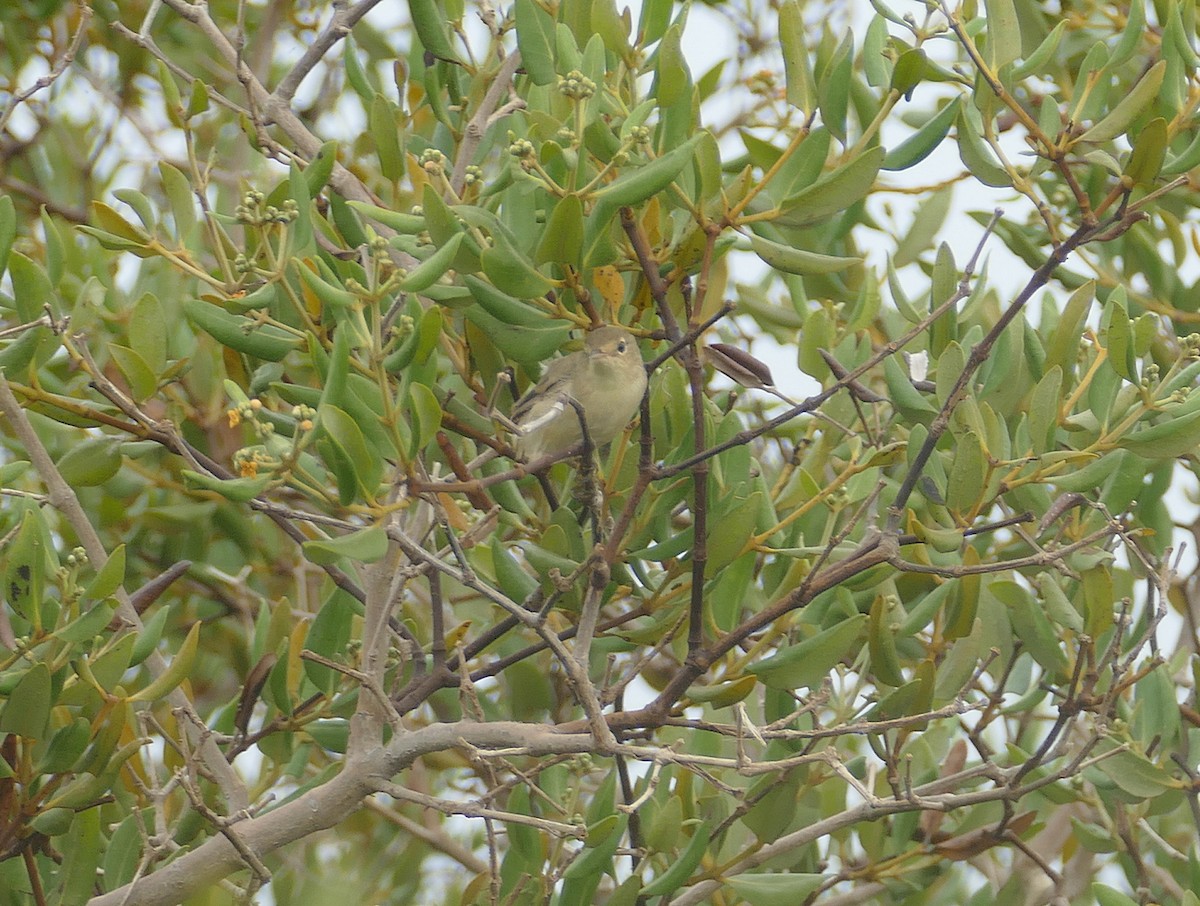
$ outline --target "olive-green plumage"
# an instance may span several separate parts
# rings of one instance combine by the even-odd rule
[[[538,382],[523,395],[514,408],[513,420],[520,430],[516,443],[519,454],[530,461],[567,450],[582,440],[578,413],[568,400],[577,400],[585,413],[589,437],[594,445],[604,444],[616,437],[637,412],[647,384],[645,368],[633,336],[620,327],[608,326],[591,331],[586,337],[584,349],[552,361]]]

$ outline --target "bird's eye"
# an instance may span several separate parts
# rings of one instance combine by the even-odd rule
[[[617,343],[617,349],[618,353],[624,353],[626,350],[626,342],[622,340]]]

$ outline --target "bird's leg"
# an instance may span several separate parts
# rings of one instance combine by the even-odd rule
[[[497,381],[487,401],[484,412],[488,418],[505,430],[515,435],[521,435],[523,430],[507,416],[496,408],[497,399],[503,387],[507,385],[510,389],[515,387],[513,374],[511,369],[506,369],[497,374]],[[466,464],[467,471],[472,472],[476,470],[499,455],[495,449],[488,449]]]
[[[581,515],[581,523],[585,516],[590,516],[593,530],[593,536],[597,541],[601,541],[601,516],[603,501],[596,479],[595,449],[588,428],[584,410],[581,404],[573,398],[568,397],[567,402],[574,410],[578,419],[582,438],[581,461],[579,476],[581,484],[581,499],[583,503],[584,511]]]
[[[497,399],[503,386],[514,387],[513,374],[509,368],[497,374],[497,381],[489,397],[485,410],[489,418],[498,423],[508,431],[518,434],[522,433],[520,427],[496,408]]]

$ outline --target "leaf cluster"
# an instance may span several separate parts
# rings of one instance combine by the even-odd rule
[[[370,0],[309,12],[168,0],[137,22],[131,9],[61,4],[0,13],[19,40],[0,62],[14,105],[0,113],[0,443],[0,564],[0,902],[153,902],[200,893],[202,878],[233,875],[249,895],[268,882],[277,902],[431,899],[469,903],[812,902],[844,897],[914,903],[1018,903],[1031,886],[1077,902],[1193,901],[1200,886],[1189,755],[1197,741],[1194,638],[1167,644],[1164,619],[1196,624],[1196,585],[1174,553],[1200,436],[1192,170],[1200,164],[1195,3],[1084,4],[1059,17],[1032,0],[924,4],[914,16],[877,1],[861,35],[831,23],[822,4],[785,0],[763,14],[646,0],[637,16],[610,0],[467,7],[454,0],[411,0],[404,30],[387,30]],[[637,422],[610,445],[522,464],[505,426],[515,398],[588,329],[613,322],[634,333],[651,377]],[[748,53],[694,75],[688,37],[722,19],[742,33]],[[96,110],[76,121],[47,99],[82,96],[104,62],[121,74]],[[157,163],[124,171],[107,160],[139,128]],[[461,869],[433,894],[420,879],[449,857]],[[17,87],[33,55],[46,58],[47,84]],[[965,206],[974,229],[955,236],[947,218]],[[344,849],[322,845],[316,832],[337,823]],[[106,116],[120,125],[84,154]],[[766,366],[767,338],[788,354]]]

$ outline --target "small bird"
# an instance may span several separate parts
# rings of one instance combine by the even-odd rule
[[[638,410],[647,385],[645,368],[633,336],[621,327],[605,326],[592,331],[585,338],[584,349],[552,361],[536,384],[519,399],[514,408],[511,418],[518,428],[516,444],[519,455],[529,461],[563,452],[582,441],[579,415],[570,400],[577,402],[583,410],[591,443],[598,445],[608,443],[620,433]]]

